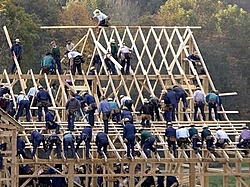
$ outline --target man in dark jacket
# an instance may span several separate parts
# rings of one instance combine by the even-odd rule
[[[96,142],[97,147],[97,151],[100,157],[102,158],[104,156],[103,153],[104,152],[107,157],[108,155],[107,147],[109,143],[108,140],[107,134],[103,132],[99,132],[96,137],[95,144]],[[103,152],[102,150],[103,148]]]
[[[25,142],[19,135],[17,138],[17,155],[22,155],[24,159],[25,158],[29,158],[26,156],[25,149]]]
[[[176,129],[171,125],[173,124],[169,123],[168,122],[167,127],[165,131],[165,136],[167,139],[168,147],[171,153],[172,152],[173,152],[175,157],[177,157],[176,141]]]
[[[134,146],[136,130],[135,126],[131,123],[129,118],[125,118],[124,121],[125,125],[123,129],[123,139],[124,141],[127,145],[127,158],[131,158],[130,153],[130,148],[131,150],[131,154],[134,158]]]
[[[192,142],[192,148],[195,150],[197,150],[198,146],[198,141],[200,141],[198,135],[198,130],[196,129],[194,124],[193,124],[191,125],[190,126],[189,131],[190,139]]]
[[[45,115],[46,129],[56,129],[56,133],[59,134],[60,132],[60,128],[59,124],[54,121],[54,115],[48,110]]]
[[[175,117],[177,106],[177,101],[178,97],[176,92],[171,89],[173,88],[169,87],[167,88],[167,92],[164,97],[164,101],[168,98],[172,106],[172,110],[169,110],[170,115],[169,113],[170,119],[168,121],[168,122],[175,121]]]
[[[78,150],[80,145],[82,142],[83,140],[85,143],[86,152],[85,153],[86,159],[90,158],[89,155],[89,151],[91,147],[90,142],[91,144],[92,136],[92,127],[90,126],[88,126],[84,128],[83,129],[81,133],[80,138],[78,139],[75,151],[77,151]]]
[[[121,120],[124,120],[125,118],[129,118],[131,123],[133,123],[133,116],[131,111],[125,106],[124,105],[121,109]]]
[[[46,152],[46,146],[44,136],[39,132],[35,130],[35,132],[34,130],[31,134],[30,140],[31,138],[31,142],[33,145],[32,157],[34,157],[38,146],[39,146],[41,142],[43,143],[43,147]]]
[[[202,131],[201,134],[201,141],[203,146],[203,142],[206,141],[207,149],[212,152],[214,151],[214,147],[213,146],[214,138],[211,132],[208,127],[209,126],[204,126]]]
[[[10,50],[11,55],[13,60],[12,65],[10,72],[12,74],[16,73],[14,72],[16,67],[16,65],[14,60],[15,58],[20,66],[21,60],[22,50],[22,46],[20,45],[20,41],[17,37],[17,39],[15,39],[15,44],[13,44]]]
[[[42,114],[42,110],[44,107],[45,114],[48,110],[48,106],[52,105],[51,104],[51,98],[49,94],[46,90],[44,90],[42,86],[39,86],[38,90],[39,90],[36,96],[38,104],[38,118],[39,122],[41,122]]]
[[[70,131],[74,131],[74,124],[76,112],[79,111],[81,106],[80,105],[79,101],[74,97],[74,93],[72,91],[71,96],[71,98],[67,101],[66,106],[66,110],[68,110],[68,130]]]
[[[91,95],[89,93],[85,92],[84,94],[83,92],[83,99],[81,103],[83,103],[81,104],[88,108],[87,110],[88,114],[89,125],[90,124],[92,126],[94,126],[94,115],[95,111],[97,108],[95,98]]]
[[[48,149],[47,147],[46,157],[49,158],[50,155],[53,147],[53,145],[55,145],[57,150],[57,157],[58,159],[61,158],[61,142],[62,142],[57,134],[51,134],[48,139],[47,142]]]
[[[153,115],[153,108],[151,104],[149,103],[148,99],[144,99],[144,101],[142,102],[144,102],[139,111],[142,118],[141,121],[141,125],[148,127],[150,127],[151,123],[150,125],[151,116]]]

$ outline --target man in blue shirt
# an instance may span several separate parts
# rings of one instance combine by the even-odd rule
[[[108,123],[110,116],[110,106],[108,102],[105,98],[103,95],[101,98],[102,99],[100,103],[99,102],[99,107],[98,109],[99,117],[102,112],[102,117],[104,124],[104,131],[107,135],[108,131]]]
[[[77,149],[78,151],[80,145],[82,142],[83,140],[85,143],[86,152],[85,153],[86,159],[90,158],[89,155],[89,151],[91,147],[90,142],[91,144],[92,136],[92,127],[90,126],[86,126],[88,127],[84,127],[82,131],[79,139],[78,139],[75,151],[77,152]]]
[[[25,94],[23,91],[20,91],[18,96],[17,99],[17,105],[18,111],[15,119],[18,121],[19,118],[23,112],[23,111],[25,107],[26,113],[26,121],[29,122],[30,120],[30,102],[28,96],[26,95]]]
[[[167,127],[165,131],[165,136],[167,139],[168,147],[171,153],[173,152],[174,156],[177,157],[176,141],[176,130],[173,126],[172,123],[169,122],[167,125]]]
[[[39,122],[41,122],[42,114],[42,110],[44,107],[45,114],[48,110],[48,106],[52,105],[51,104],[51,98],[49,94],[46,90],[44,90],[42,86],[39,86],[38,90],[39,90],[36,96],[38,104],[38,118]]]
[[[89,115],[89,124],[92,126],[94,126],[94,115],[96,108],[97,110],[95,99],[93,96],[86,92],[84,93],[83,94],[83,99],[81,103],[87,107],[88,109],[87,111]]]
[[[20,41],[17,37],[17,39],[15,39],[15,44],[13,44],[10,50],[11,55],[13,60],[12,65],[10,72],[12,74],[16,73],[14,72],[16,67],[16,65],[14,60],[15,58],[20,66],[21,60],[22,50],[22,46],[20,45]]]
[[[59,124],[54,121],[54,115],[48,110],[45,115],[46,129],[56,129],[56,133],[59,134],[60,132],[60,128]]]
[[[125,125],[123,129],[123,139],[125,143],[126,141],[127,147],[127,158],[131,158],[131,156],[132,155],[134,158],[134,150],[136,129],[134,125],[134,124],[131,123],[129,118],[125,118],[124,121]],[[131,150],[131,155],[130,154],[130,148]]]
[[[54,57],[53,59],[52,54],[53,53],[50,52],[46,53],[46,54],[41,61],[41,66],[43,74],[44,73],[50,73],[50,72],[54,74],[55,72],[55,66],[56,68]]]
[[[64,155],[67,159],[68,155],[68,146],[70,146],[72,156],[75,158],[76,156],[75,152],[74,141],[75,139],[73,135],[70,131],[66,131],[63,136],[63,141]]]
[[[31,138],[31,142],[33,145],[32,157],[34,157],[38,146],[39,146],[41,142],[43,143],[43,147],[46,152],[46,146],[44,136],[39,132],[35,130],[35,132],[34,130],[31,134],[30,140]]]
[[[97,146],[97,151],[100,157],[103,158],[103,152],[104,152],[107,157],[108,155],[108,153],[107,148],[109,143],[108,140],[107,134],[103,132],[99,132],[96,136],[96,138],[95,142]],[[102,150],[103,148],[103,151]]]
[[[109,106],[110,106],[111,114],[112,121],[116,122],[120,122],[121,116],[120,110],[117,102],[114,101],[113,98],[108,98]]]

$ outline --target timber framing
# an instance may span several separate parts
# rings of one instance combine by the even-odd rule
[[[70,158],[57,159],[54,154],[48,159],[43,158],[42,147],[38,148],[38,156],[33,159],[25,159],[16,155],[16,138],[18,133],[26,142],[26,152],[32,151],[32,146],[29,141],[30,131],[36,129],[48,137],[53,131],[46,131],[44,122],[37,122],[37,117],[32,117],[31,122],[25,122],[22,116],[19,123],[0,108],[0,114],[2,118],[0,126],[0,138],[2,142],[8,142],[8,148],[4,155],[4,167],[1,173],[0,186],[18,186],[25,187],[33,178],[42,177],[65,177],[68,181],[68,187],[84,186],[73,181],[74,176],[86,177],[85,184],[91,179],[91,186],[96,187],[96,179],[100,176],[104,177],[104,186],[113,187],[115,179],[121,181],[121,177],[129,177],[129,186],[139,187],[149,174],[155,177],[172,175],[176,176],[182,186],[195,186],[208,187],[210,176],[221,176],[223,180],[223,186],[228,187],[229,177],[234,177],[236,187],[250,185],[246,180],[250,174],[250,158],[244,156],[241,149],[236,147],[241,130],[249,121],[245,120],[239,121],[233,121],[229,119],[228,114],[235,114],[239,111],[228,111],[222,107],[220,113],[223,117],[224,121],[193,121],[193,94],[197,85],[206,93],[216,89],[193,34],[193,29],[200,29],[200,27],[171,27],[137,26],[114,26],[99,29],[92,26],[42,26],[41,29],[60,29],[60,33],[65,29],[82,29],[84,34],[75,47],[84,54],[91,50],[91,57],[83,66],[82,75],[71,75],[67,70],[61,75],[57,72],[53,75],[34,73],[32,69],[25,73],[18,67],[16,74],[9,74],[5,69],[0,76],[0,84],[9,86],[12,99],[16,97],[17,89],[27,92],[32,85],[36,88],[41,85],[48,90],[52,100],[51,110],[55,111],[56,121],[60,124],[61,130],[60,138],[67,127],[65,104],[67,100],[66,90],[83,92],[87,91],[94,95],[98,105],[100,101],[97,94],[97,89],[107,97],[111,97],[120,104],[119,95],[128,95],[134,100],[133,113],[137,130],[141,129],[140,118],[137,112],[144,99],[153,94],[161,99],[161,92],[170,86],[177,85],[181,86],[187,93],[189,106],[186,112],[178,111],[177,116],[177,121],[173,122],[174,127],[187,126],[195,124],[200,133],[204,124],[208,126],[214,134],[217,127],[222,127],[230,137],[230,145],[223,149],[216,149],[214,154],[204,149],[196,154],[189,145],[186,149],[179,149],[177,158],[168,150],[168,146],[164,138],[166,124],[161,113],[161,121],[154,121],[149,129],[156,138],[156,144],[158,152],[153,158],[147,158],[143,152],[138,139],[135,143],[135,151],[139,154],[130,160],[125,157],[126,145],[123,141],[122,136],[123,126],[109,121],[109,156],[102,159],[98,158],[93,138],[91,144],[90,159],[85,159],[85,146],[81,145],[76,159]],[[117,75],[111,75],[104,62],[104,56],[110,49],[110,39],[115,39],[118,45],[124,43],[133,49],[131,64],[130,75],[121,75],[121,66],[115,59],[111,59],[116,67]],[[201,74],[186,57],[195,51],[199,53],[201,63],[198,67],[204,68],[205,74]],[[99,54],[102,63],[97,66],[96,75],[88,75],[95,54]],[[32,175],[19,175],[18,166],[29,164],[35,169]],[[95,119],[95,125],[93,129],[94,138],[99,131],[103,131],[103,122],[96,112]],[[83,116],[75,125],[75,135],[79,135],[82,129],[88,122]],[[129,165],[129,173],[114,173],[116,164]],[[56,174],[50,175],[41,175],[39,171],[47,167],[55,169]],[[74,174],[74,167],[86,166],[86,174]],[[53,82],[57,83],[58,87],[55,99],[52,95],[50,88]],[[102,166],[103,174],[96,174],[97,166]],[[63,172],[57,170],[54,164],[62,164]],[[237,94],[236,92],[219,94],[223,97]],[[151,173],[146,175],[147,164],[151,166]],[[163,171],[160,175],[154,171],[157,167]],[[134,177],[139,178],[139,183],[134,186]],[[25,178],[25,182],[21,186],[19,182],[21,178]],[[8,41],[8,34],[6,26],[4,30]],[[66,80],[71,80],[73,84],[69,85]],[[183,121],[184,114],[189,121]],[[38,107],[31,107],[32,111]],[[9,172],[9,166],[11,170],[11,176]],[[140,170],[136,169],[139,164]],[[92,84],[87,83],[91,80]]]

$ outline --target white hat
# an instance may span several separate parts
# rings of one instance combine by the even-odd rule
[[[89,70],[94,70],[96,68],[93,66],[89,68],[91,69]]]
[[[43,89],[43,86],[40,85],[38,88],[39,89]]]
[[[99,15],[100,14],[100,10],[99,9],[95,9],[97,10],[94,10],[93,14],[95,15]]]
[[[125,95],[120,95],[120,98],[123,98],[124,96]]]
[[[111,39],[110,42],[111,43],[115,43],[115,39]]]
[[[124,121],[125,122],[129,122],[131,120],[129,118],[125,118]]]
[[[145,103],[149,103],[149,100],[146,98],[144,98],[143,102]]]
[[[109,101],[113,101],[113,98],[109,97],[111,98],[106,99]]]
[[[20,91],[19,94],[24,94],[24,92],[22,91]]]
[[[20,39],[16,38],[15,41],[16,42],[20,43]]]

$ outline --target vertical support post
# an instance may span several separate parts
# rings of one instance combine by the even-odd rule
[[[74,187],[74,164],[70,163],[69,162],[68,169],[68,173],[69,171],[68,176],[68,187]]]
[[[223,187],[228,187],[229,186],[228,183],[229,185],[229,180],[228,176],[223,176]],[[223,164],[223,169],[224,173],[227,173],[227,169],[226,165],[228,165],[228,163],[224,163],[226,164]]]
[[[195,169],[195,163],[190,163],[189,166],[189,186],[196,186],[196,182]]]
[[[19,164],[17,162],[17,148],[16,150],[17,146],[17,136],[18,134],[16,129],[15,128],[12,132],[12,141],[11,139],[12,144],[11,147],[12,145],[12,150],[11,157],[12,155],[11,166],[11,186],[19,186],[18,181],[19,183],[19,176],[18,178],[19,174],[18,172],[19,170]]]

